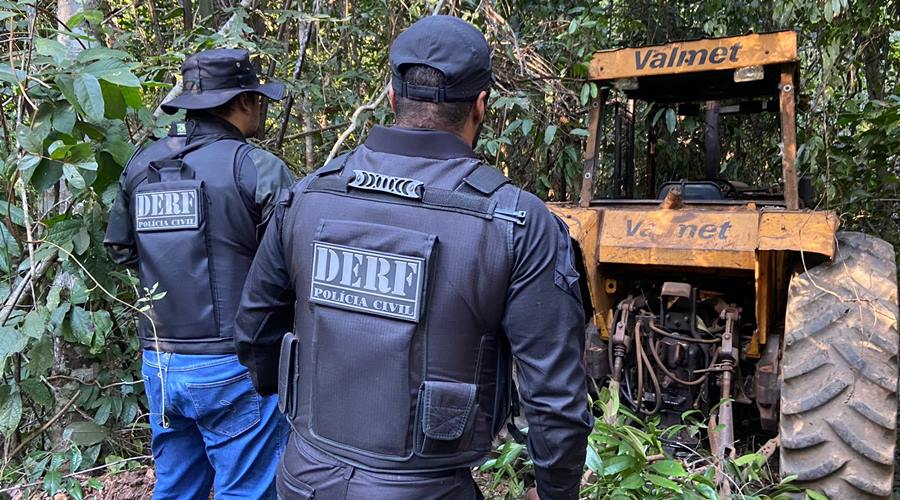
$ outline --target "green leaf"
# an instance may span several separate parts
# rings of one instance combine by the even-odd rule
[[[714,488],[707,484],[701,482],[695,483],[695,487],[707,500],[720,500],[717,492]]]
[[[11,67],[7,64],[0,64],[0,81],[4,81],[11,85],[18,85],[26,78],[26,74],[24,71]]]
[[[125,118],[127,109],[126,103],[120,89],[124,87],[109,83],[102,79],[101,86],[105,108],[104,114],[107,118],[120,120]]]
[[[45,191],[55,185],[63,174],[62,163],[54,160],[43,160],[34,170],[29,179],[32,185],[39,191]]]
[[[80,191],[86,189],[86,181],[82,175],[74,165],[68,164],[63,164],[63,173],[66,180],[71,188],[76,191]]]
[[[53,115],[50,122],[53,124],[53,129],[64,134],[71,134],[75,124],[76,117],[71,105],[65,101],[59,101],[53,108]]]
[[[5,360],[6,357],[23,351],[27,345],[29,337],[27,337],[11,326],[0,327],[0,360]],[[2,368],[2,363],[0,363],[0,368]]]
[[[83,500],[84,496],[81,484],[77,478],[70,478],[66,484],[66,492],[75,500]],[[73,469],[77,469],[77,466],[72,466]]]
[[[631,467],[635,464],[633,457],[626,455],[618,455],[605,462],[605,466],[602,473],[603,476],[607,476],[617,474]]]
[[[86,346],[91,346],[94,333],[94,326],[92,322],[92,317],[90,312],[79,306],[75,306],[70,313],[70,322],[73,334],[78,342]]]
[[[83,226],[73,239],[73,242],[75,253],[79,255],[83,254],[88,248],[90,244],[90,236],[88,232],[86,227]]]
[[[61,490],[61,473],[56,470],[52,470],[47,473],[44,478],[43,485],[44,490],[51,496]]]
[[[807,489],[805,492],[805,500],[830,500],[827,496],[819,492],[812,490]]]
[[[86,9],[75,14],[66,21],[66,24],[71,30],[84,22],[92,24],[98,24],[102,23],[104,17],[102,12],[100,10],[92,9]]]
[[[18,163],[18,168],[22,176],[27,180],[31,179],[42,160],[40,157],[29,154],[27,154],[21,158]]]
[[[75,91],[75,78],[67,74],[61,74],[56,77],[55,82],[68,103],[79,113],[84,113]]]
[[[92,63],[85,68],[84,72],[88,73],[99,79],[104,80],[110,83],[127,87],[140,87],[140,81],[135,75],[131,73],[131,68],[125,63],[121,61],[113,59],[102,59]]]
[[[94,422],[100,425],[104,425],[108,420],[110,415],[111,409],[111,398],[103,398],[102,403],[98,409],[94,416]]]
[[[97,60],[110,59],[124,60],[130,57],[128,53],[120,50],[106,48],[104,47],[92,47],[83,50],[79,53],[76,59],[79,62],[89,62]]]
[[[108,152],[119,165],[125,165],[131,157],[135,149],[133,145],[131,144],[116,138],[117,139],[111,139],[103,143],[102,150]]]
[[[16,128],[16,138],[20,146],[29,152],[39,155],[43,152],[43,142],[47,135],[49,129],[41,127],[39,128],[31,128],[20,123]]]
[[[595,473],[599,473],[602,468],[602,460],[593,446],[588,446],[587,450],[586,459],[586,465],[589,469]]]
[[[641,488],[644,484],[644,480],[642,476],[639,472],[634,472],[623,479],[619,486],[624,489],[637,489]]]
[[[22,403],[20,394],[17,387],[5,384],[0,386],[0,432],[8,439],[17,428],[21,419],[22,413]]]
[[[143,108],[141,89],[139,88],[120,86],[119,88],[127,106],[135,110]]]
[[[94,75],[87,73],[82,73],[76,77],[73,84],[74,92],[78,102],[85,113],[91,120],[98,122],[102,121],[104,114],[104,104],[102,92],[99,81]]]
[[[553,141],[557,131],[558,127],[554,125],[549,125],[545,131],[544,138],[544,143],[549,146]]]
[[[586,83],[582,85],[580,93],[580,104],[583,106],[587,104],[590,98],[591,92],[591,87],[590,83]]]
[[[50,57],[58,65],[63,66],[67,59],[67,55],[65,46],[56,40],[44,38],[35,38],[35,49],[38,54]]]
[[[53,364],[54,360],[52,348],[52,339],[47,335],[28,352],[29,364],[28,362],[29,373],[33,376],[44,375],[49,371]]]
[[[42,306],[38,306],[27,314],[21,330],[26,336],[37,339],[42,337],[46,329],[47,324],[49,321],[49,313],[46,307]]]
[[[584,137],[588,137],[589,133],[588,130],[581,128],[576,128],[570,131],[570,135]]]
[[[102,310],[93,312],[94,332],[94,337],[90,351],[94,354],[98,354],[106,348],[106,336],[112,331],[113,323],[109,312],[105,310]]]
[[[667,108],[665,111],[665,117],[667,130],[671,133],[675,132],[676,126],[676,115],[675,110],[671,108]]]
[[[101,442],[108,436],[108,430],[92,421],[81,421],[72,423],[63,430],[63,438],[72,442],[81,447],[90,446]]]
[[[667,478],[654,474],[647,474],[646,479],[652,483],[660,487],[676,492],[680,493],[682,490],[681,486],[677,483]]]
[[[650,469],[662,475],[673,477],[685,477],[688,475],[682,464],[680,462],[673,460],[663,460],[652,463]]]
[[[19,13],[7,11],[0,11],[0,21],[16,16]]]
[[[20,381],[20,387],[23,391],[31,400],[45,408],[52,408],[54,399],[51,393],[45,384],[36,378],[31,378]]]
[[[528,136],[530,133],[532,129],[534,124],[532,120],[528,119],[524,119],[521,124],[521,128],[523,136]]]

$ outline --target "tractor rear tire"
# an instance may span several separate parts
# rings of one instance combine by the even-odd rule
[[[790,283],[785,324],[785,335],[781,377],[780,458],[782,476],[797,475],[797,486],[822,491],[832,499],[891,498],[896,437],[898,364],[898,298],[896,261],[893,248],[883,240],[860,233],[842,232],[837,235],[838,244],[835,259],[794,276]]]

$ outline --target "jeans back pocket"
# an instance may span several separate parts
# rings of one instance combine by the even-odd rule
[[[253,387],[249,374],[245,373],[222,381],[207,383],[189,383],[187,386],[197,414],[198,424],[204,429],[231,437],[239,435],[257,424],[260,420],[260,396]]]

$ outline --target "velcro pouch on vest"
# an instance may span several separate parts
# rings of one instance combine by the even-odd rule
[[[420,408],[422,436],[417,450],[420,455],[440,455],[454,452],[466,448],[471,437],[472,426],[470,420],[476,402],[476,385],[467,383],[434,381],[424,381],[420,395]]]

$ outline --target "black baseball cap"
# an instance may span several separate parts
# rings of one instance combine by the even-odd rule
[[[199,52],[188,57],[182,65],[183,93],[175,98],[161,105],[162,110],[173,115],[178,109],[197,110],[214,108],[224,104],[237,95],[246,92],[254,92],[275,100],[281,100],[285,94],[285,85],[279,81],[261,84],[254,68],[250,63],[248,50],[243,49],[214,49]]]
[[[489,88],[493,80],[490,48],[484,36],[476,27],[454,16],[438,15],[424,18],[413,24],[398,36],[390,48],[390,62],[392,74],[392,86],[396,95],[417,101],[448,102],[473,101],[480,92]],[[441,87],[414,85],[403,80],[403,74],[409,65],[426,65],[439,71],[444,75],[446,83]]]

